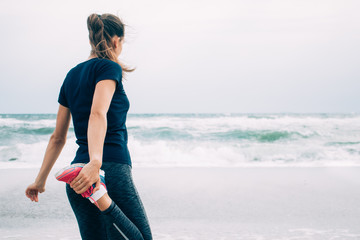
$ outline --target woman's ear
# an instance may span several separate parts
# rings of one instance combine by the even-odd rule
[[[116,39],[114,39],[112,40],[114,48],[117,48],[118,47],[118,43],[117,43]]]
[[[114,48],[118,48],[120,43],[120,38],[118,36],[114,36],[112,40]]]

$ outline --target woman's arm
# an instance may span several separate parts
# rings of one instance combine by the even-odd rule
[[[95,191],[99,190],[100,184],[99,171],[102,164],[102,159],[104,142],[107,129],[107,118],[106,116],[114,93],[116,88],[116,80],[103,80],[96,84],[89,120],[87,136],[88,140],[88,146],[89,152],[90,162],[84,166],[77,177],[72,181],[70,185],[76,193],[80,194],[86,191],[92,184],[96,183]]]
[[[70,110],[62,105],[59,105],[56,122],[56,126],[54,131],[50,138],[44,157],[42,165],[36,178],[35,182],[28,187],[25,192],[27,197],[34,201],[38,202],[38,192],[43,193],[45,190],[45,186],[47,178],[53,166],[61,152],[65,144],[71,117]]]

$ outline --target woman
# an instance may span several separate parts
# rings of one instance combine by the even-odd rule
[[[35,182],[28,186],[25,195],[33,201],[38,201],[38,193],[44,192],[46,180],[65,143],[71,117],[72,115],[75,134],[79,147],[71,166],[65,168],[55,175],[58,180],[67,182],[66,190],[69,201],[77,219],[82,239],[91,239],[95,240],[108,239],[152,239],[150,228],[143,206],[132,180],[131,171],[131,161],[127,146],[127,132],[125,124],[129,103],[122,84],[122,71],[132,71],[121,65],[118,59],[121,52],[124,36],[124,25],[119,18],[111,14],[91,14],[87,20],[91,50],[91,54],[88,60],[81,63],[69,71],[60,90],[58,101],[60,103],[57,116],[55,129],[49,141],[41,168]],[[105,180],[99,173],[101,168],[105,173]]]

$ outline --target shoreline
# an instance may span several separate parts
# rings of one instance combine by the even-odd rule
[[[343,239],[360,239],[360,227],[357,222],[360,217],[360,186],[360,167],[255,167],[251,168],[193,167],[152,168],[144,167],[133,167],[134,180],[147,212],[155,239],[275,239],[289,239],[293,237],[300,239],[329,239],[334,236]],[[38,169],[0,169],[0,181],[6,185],[0,188],[0,203],[9,202],[10,205],[0,204],[0,239],[80,239],[75,218],[67,200],[64,185],[52,177],[57,169],[53,169],[49,176],[45,193],[39,195],[39,203],[33,203],[24,196],[25,187],[35,179]]]

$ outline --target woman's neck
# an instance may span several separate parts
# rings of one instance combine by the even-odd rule
[[[93,58],[97,58],[97,56],[92,54],[91,54],[88,59],[89,60]]]

